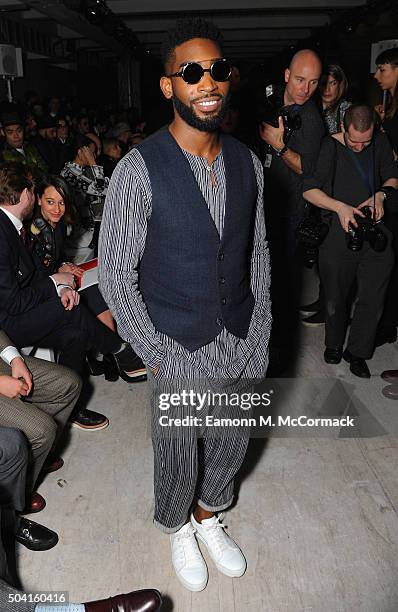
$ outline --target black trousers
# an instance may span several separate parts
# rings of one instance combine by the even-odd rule
[[[104,354],[115,352],[120,348],[122,342],[118,335],[103,324],[81,303],[70,311],[65,310],[59,298],[55,298],[43,303],[27,312],[20,315],[7,317],[1,324],[2,328],[18,347],[34,345],[56,349],[59,353],[59,363],[72,369],[82,375],[84,367],[85,351],[92,346]]]
[[[289,350],[296,344],[296,337],[299,327],[299,303],[301,291],[302,259],[295,233],[302,216],[298,214],[287,217],[281,217],[275,214],[267,216],[268,239],[271,258],[271,295],[273,323],[270,343],[272,347]]]
[[[388,237],[388,244],[386,250],[380,253],[375,252],[366,241],[359,252],[352,252],[347,246],[346,236],[337,219],[333,222],[329,233],[320,249],[319,256],[319,265],[321,280],[324,289],[326,310],[325,343],[327,348],[343,348],[348,320],[350,290],[356,280],[357,286],[357,300],[349,334],[347,342],[347,349],[354,355],[368,360],[373,354],[377,326],[383,311],[386,290],[394,263],[394,257],[391,244],[392,236],[388,229],[383,227],[384,231]]]

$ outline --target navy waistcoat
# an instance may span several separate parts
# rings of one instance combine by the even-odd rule
[[[224,225],[221,240],[202,194],[186,157],[168,130],[163,129],[147,139],[138,147],[148,170],[152,192],[152,213],[149,219],[145,250],[139,267],[139,286],[150,317],[157,331],[164,333],[191,351],[210,343],[224,327],[237,337],[246,338],[254,305],[254,299],[250,286],[250,264],[253,245],[254,220],[257,196],[257,184],[251,154],[248,148],[230,136],[222,136],[222,149],[226,175],[226,195]]]

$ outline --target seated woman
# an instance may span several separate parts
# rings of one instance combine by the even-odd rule
[[[32,254],[36,267],[50,275],[58,271],[71,273],[80,278],[83,273],[83,269],[72,263],[64,261],[63,252],[68,223],[73,226],[74,216],[74,209],[70,189],[63,178],[55,176],[50,176],[43,179],[37,188],[37,202],[34,212],[33,219],[29,228],[30,246]],[[80,292],[81,299],[87,307],[102,323],[115,332],[116,328],[112,315],[99,290],[98,285],[91,285]],[[86,359],[91,375],[99,375],[105,372],[106,380],[117,380],[118,374],[105,357],[104,365],[95,359],[95,355],[89,352]],[[134,374],[133,378],[139,377],[141,381],[146,377],[144,366]]]

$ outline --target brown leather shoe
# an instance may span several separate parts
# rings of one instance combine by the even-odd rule
[[[386,370],[381,373],[381,378],[386,381],[389,382],[394,383],[398,383],[398,370]]]
[[[134,591],[127,594],[120,594],[107,599],[90,602],[84,604],[86,612],[155,612],[160,609],[162,602],[160,593],[154,589],[145,589],[143,590]]]
[[[46,473],[51,473],[56,471],[62,468],[64,464],[64,460],[60,457],[55,457],[50,460],[50,461],[45,463],[43,467],[43,472]]]
[[[390,385],[383,388],[382,390],[382,394],[387,398],[391,399],[398,400],[398,384],[393,384],[395,385]]]
[[[26,500],[25,508],[21,514],[26,514],[37,513],[44,509],[46,505],[45,499],[37,492],[33,492]]]

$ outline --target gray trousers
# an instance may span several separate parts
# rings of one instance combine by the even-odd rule
[[[26,357],[26,364],[32,373],[34,388],[30,396],[25,400],[0,396],[0,426],[16,428],[22,431],[27,439],[31,462],[27,476],[27,492],[32,491],[45,460],[51,449],[54,448],[71,413],[79,396],[81,385],[80,377],[74,372],[62,366],[42,360]],[[0,360],[0,375],[5,374],[10,375],[12,369]]]
[[[194,501],[204,509],[213,512],[221,511],[232,505],[234,490],[234,479],[244,460],[250,435],[250,427],[219,427],[207,426],[207,419],[248,417],[249,413],[236,406],[228,406],[225,395],[242,391],[243,385],[230,380],[205,379],[191,364],[176,361],[171,354],[162,362],[156,376],[149,372],[148,378],[151,384],[151,400],[152,440],[154,456],[154,485],[155,503],[154,524],[165,533],[174,533],[182,527],[188,518],[190,509]],[[165,411],[166,396],[176,393],[182,398],[182,391],[206,394],[206,403],[199,411],[200,403],[188,400],[187,405],[172,406]],[[185,426],[167,425],[172,418],[185,419]],[[222,394],[214,400],[213,393]]]
[[[25,483],[28,460],[28,451],[25,439],[19,430],[0,427],[0,527],[0,612],[33,612],[35,604],[21,602],[13,603],[9,601],[9,596],[21,593],[7,582],[13,580],[14,567],[9,567],[6,551],[10,552],[15,546],[14,534],[15,528],[15,509],[22,510],[25,503]]]

